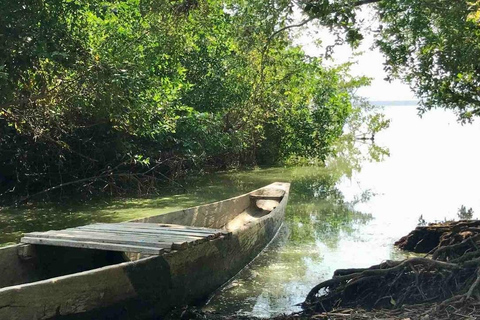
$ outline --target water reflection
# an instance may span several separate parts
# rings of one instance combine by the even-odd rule
[[[337,167],[334,168],[308,168],[286,169],[284,177],[291,181],[291,194],[284,226],[278,237],[263,254],[258,257],[251,266],[240,273],[234,281],[214,296],[205,309],[227,314],[237,314],[265,316],[298,310],[295,305],[302,301],[307,293],[320,277],[327,277],[330,273],[329,262],[325,257],[331,252],[336,251],[343,238],[353,236],[361,226],[371,221],[372,216],[355,210],[353,202],[346,202],[337,185],[340,175]],[[362,201],[360,196],[356,202]]]
[[[253,314],[261,316],[296,310],[295,304],[301,301],[310,288],[322,277],[328,277],[333,270],[329,267],[333,263],[328,256],[337,251],[345,237],[353,237],[359,227],[368,223],[373,218],[354,209],[353,202],[345,200],[337,185],[345,170],[349,170],[348,163],[343,161],[341,165],[333,165],[329,168],[309,167],[283,168],[270,168],[239,172],[230,172],[196,178],[186,182],[188,192],[149,199],[128,199],[106,202],[99,202],[77,207],[49,206],[25,209],[11,209],[0,212],[0,241],[16,241],[23,232],[63,228],[97,222],[113,222],[150,215],[223,199],[255,189],[275,181],[291,181],[291,193],[285,223],[274,243],[247,269],[220,294],[215,297],[209,307],[221,312]]]
[[[187,191],[182,193],[171,192],[150,198],[138,199],[122,199],[106,201],[98,201],[81,204],[61,204],[55,205],[49,204],[17,208],[0,208],[0,245],[18,241],[21,234],[27,232],[66,228],[98,222],[117,222],[136,218],[149,216],[224,199],[241,194],[277,181],[297,181],[293,188],[299,188],[292,197],[303,197],[303,201],[299,198],[299,203],[307,203],[309,199],[325,198],[331,196],[332,188],[340,176],[336,170],[327,172],[324,168],[300,167],[296,168],[270,168],[236,172],[228,172],[192,178],[182,183],[186,186]]]
[[[480,216],[480,198],[478,194],[480,179],[480,154],[475,146],[476,137],[480,134],[480,123],[463,126],[457,123],[455,115],[443,110],[432,110],[420,119],[414,106],[394,106],[385,109],[386,116],[392,119],[391,127],[376,137],[378,143],[390,149],[390,157],[379,163],[364,162],[355,167],[361,172],[352,173],[349,166],[343,171],[348,177],[341,177],[342,160],[329,166],[333,171],[316,169],[304,175],[298,173],[286,176],[292,183],[292,194],[287,213],[285,228],[279,240],[262,255],[227,288],[215,296],[206,308],[229,314],[240,314],[266,316],[296,311],[295,304],[301,302],[312,286],[330,277],[335,269],[353,267],[366,267],[388,259],[402,259],[408,256],[393,247],[393,242],[415,227],[421,214],[428,221],[456,218],[459,206],[473,207],[475,218]],[[353,160],[346,157],[347,163]]]
[[[391,156],[381,163],[362,163],[360,172],[352,173],[352,168],[359,168],[358,162],[348,157],[333,162],[326,168],[307,167],[289,168],[271,168],[239,172],[230,172],[196,178],[186,182],[187,193],[169,194],[149,199],[127,199],[115,201],[91,203],[78,207],[50,207],[6,210],[0,211],[0,242],[16,241],[22,232],[69,227],[95,222],[113,222],[157,214],[222,199],[252,190],[275,181],[292,181],[290,198],[285,224],[275,242],[230,284],[214,297],[206,308],[228,314],[240,314],[267,316],[294,311],[314,284],[331,277],[334,269],[352,267],[366,267],[384,260],[405,258],[405,254],[392,247],[394,241],[414,228],[421,214],[428,221],[455,218],[460,205],[474,208],[474,217],[479,217],[480,209],[480,170],[478,166],[480,155],[474,143],[480,132],[480,123],[460,127],[453,114],[439,110],[428,112],[423,119],[418,118],[414,107],[390,107],[384,111],[392,120],[391,127],[377,136],[376,141],[390,149]]]

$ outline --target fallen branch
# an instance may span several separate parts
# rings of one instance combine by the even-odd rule
[[[153,176],[148,174],[153,172],[161,164],[168,160],[168,159],[158,163],[144,172],[136,173],[114,173],[112,169],[105,170],[100,174],[93,176],[89,177],[62,183],[58,185],[50,187],[39,192],[24,197],[14,205],[18,205],[25,202],[30,199],[34,197],[54,191],[69,186],[86,182],[92,183],[98,181],[104,181],[103,179],[108,178],[114,178],[123,177],[136,179],[138,185],[141,185],[142,183],[138,178],[142,177],[149,178],[158,179]],[[184,190],[187,190],[184,186],[168,177],[162,173],[157,171],[155,173],[163,177],[163,178],[180,187]],[[117,168],[126,162],[124,162],[114,168]],[[105,181],[108,186],[110,183]]]

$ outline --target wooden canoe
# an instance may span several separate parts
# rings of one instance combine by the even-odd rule
[[[18,245],[0,248],[0,319],[19,320],[30,319],[140,319],[161,316],[173,308],[201,301],[235,275],[258,255],[276,235],[283,221],[290,185],[286,183],[275,183],[240,196],[217,202],[119,224],[100,224],[49,232],[27,234]]]

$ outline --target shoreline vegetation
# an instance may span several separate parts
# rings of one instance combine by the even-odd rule
[[[478,62],[480,58],[480,2],[440,0],[436,6],[424,1],[360,0],[249,1],[239,0],[171,0],[54,1],[46,0],[27,3],[12,1],[1,7],[0,100],[0,205],[15,204],[74,196],[85,199],[102,196],[143,195],[155,193],[158,188],[191,174],[237,168],[288,163],[296,159],[322,161],[338,152],[336,142],[374,141],[375,134],[389,123],[356,93],[359,88],[369,85],[371,78],[353,76],[349,71],[354,61],[329,67],[325,60],[333,58],[336,45],[349,44],[356,54],[366,34],[374,35],[374,46],[383,54],[386,80],[400,79],[410,86],[419,100],[420,114],[434,108],[452,109],[462,123],[472,122],[480,113]],[[317,49],[316,55],[308,55],[298,43],[299,29],[312,26],[324,28],[312,30],[312,43]],[[334,43],[321,43],[314,33],[328,31],[335,39]],[[363,8],[368,8],[371,22],[360,16]]]
[[[369,78],[350,76],[348,64],[326,68],[322,57],[308,56],[287,32],[278,32],[277,27],[291,22],[293,11],[289,2],[186,1],[158,2],[133,0],[101,2],[95,1],[48,1],[30,3],[10,2],[1,8],[2,24],[2,50],[0,60],[0,205],[19,205],[34,201],[61,201],[71,196],[85,200],[91,198],[152,195],[167,185],[182,189],[179,179],[192,175],[231,169],[275,165],[300,161],[323,162],[328,156],[337,154],[336,145],[340,140],[354,140],[357,135],[370,136],[388,125],[388,121],[372,111],[372,107],[355,95],[356,89],[369,84]]]

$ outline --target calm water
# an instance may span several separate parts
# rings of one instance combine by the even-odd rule
[[[307,167],[289,168],[273,168],[242,172],[220,174],[194,179],[186,184],[188,192],[180,194],[173,193],[154,199],[127,199],[110,202],[98,202],[87,206],[43,207],[0,211],[0,244],[17,241],[23,232],[65,228],[96,222],[115,222],[159,213],[222,199],[257,188],[275,181],[290,181],[292,185],[286,220],[276,240],[247,268],[225,287],[215,294],[205,309],[228,314],[245,314],[265,317],[299,310],[296,306],[314,285],[330,277],[336,268],[363,267],[379,263],[386,259],[402,259],[405,255],[393,247],[393,242],[416,226],[420,214],[428,221],[456,218],[457,209],[462,205],[474,208],[476,218],[480,212],[480,155],[475,143],[480,131],[480,124],[462,126],[457,124],[453,115],[443,111],[433,111],[419,119],[414,106],[395,106],[386,108],[385,112],[392,120],[391,127],[376,137],[376,144],[389,147],[391,156],[379,163],[363,163],[361,171],[348,178],[344,174],[347,168],[334,161],[326,168]]]
[[[401,259],[406,256],[393,247],[393,242],[415,227],[421,214],[428,221],[456,218],[457,210],[462,204],[474,208],[476,218],[480,212],[480,155],[475,143],[480,133],[480,124],[462,126],[457,123],[453,114],[440,110],[433,111],[419,118],[414,106],[394,106],[385,108],[386,115],[392,119],[391,127],[377,137],[376,143],[389,148],[391,156],[381,163],[363,163],[361,172],[356,173],[350,178],[342,177],[338,183],[332,185],[325,182],[326,169],[323,176],[317,172],[301,177],[292,177],[292,196],[289,204],[285,226],[275,242],[231,283],[213,297],[206,309],[229,314],[268,316],[296,311],[296,306],[314,285],[332,276],[334,270],[338,268],[371,266],[387,259]]]

